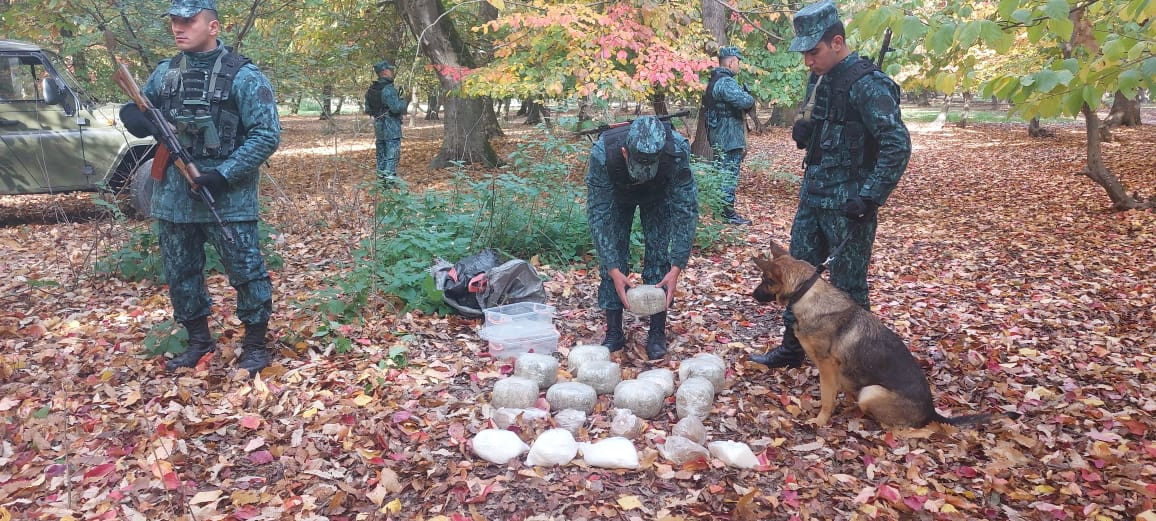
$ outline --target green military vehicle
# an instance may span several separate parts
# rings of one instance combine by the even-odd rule
[[[153,181],[149,175],[156,144],[152,138],[137,138],[129,134],[117,118],[118,105],[100,105],[83,90],[58,56],[30,43],[0,39],[0,195],[61,193],[83,191],[105,191],[130,194],[133,208],[141,215],[147,215]]]

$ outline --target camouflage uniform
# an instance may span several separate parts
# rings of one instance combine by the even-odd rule
[[[645,284],[663,283],[666,290],[674,290],[678,275],[671,268],[676,265],[680,274],[688,263],[695,234],[698,214],[697,185],[689,164],[690,144],[684,137],[653,116],[637,118],[630,126],[606,131],[591,149],[587,178],[587,209],[590,232],[599,258],[601,280],[598,292],[598,306],[606,311],[607,335],[603,342],[612,352],[622,349],[626,344],[622,326],[623,305],[610,272],[615,268],[627,277],[630,272],[630,235],[636,207],[639,211],[645,243],[642,278]],[[650,315],[646,353],[651,360],[662,358],[666,352],[666,311]],[[625,148],[628,158],[622,156]]]
[[[733,210],[741,163],[746,145],[745,113],[754,105],[755,100],[734,78],[734,72],[728,68],[720,66],[712,70],[708,87],[709,97],[706,108],[708,139],[715,152],[718,166],[725,176],[721,185],[724,206]],[[733,47],[723,47],[719,52],[719,58],[734,56],[742,59],[737,49]]]
[[[175,127],[179,136],[203,176],[223,177],[223,187],[213,191],[217,211],[236,241],[230,245],[206,204],[191,192],[187,181],[174,165],[169,165],[152,193],[152,216],[157,219],[159,242],[175,318],[185,324],[204,321],[211,313],[211,300],[204,281],[204,245],[207,240],[216,249],[237,294],[237,318],[249,328],[260,332],[261,349],[272,306],[272,285],[258,244],[258,195],[259,167],[278,149],[281,130],[272,85],[254,64],[246,62],[237,70],[227,91],[204,78],[215,78],[222,62],[239,57],[217,40],[217,48],[206,52],[181,52],[175,59],[162,61],[141,90]],[[216,9],[216,0],[175,0],[168,14],[189,18],[204,9]],[[183,109],[191,107],[204,110],[213,116],[210,129],[192,123]],[[208,134],[219,133],[219,146],[213,146]],[[214,84],[221,92],[211,90]]]
[[[402,134],[402,122],[401,118],[405,113],[408,105],[407,101],[402,100],[392,78],[378,77],[377,82],[382,84],[381,95],[381,104],[384,109],[384,113],[376,117],[374,123],[376,142],[376,173],[379,178],[387,179],[396,177],[398,164],[400,159],[400,145]],[[387,60],[383,60],[374,65],[374,71],[379,74],[384,69],[392,70],[396,67]]]
[[[791,230],[790,255],[818,266],[846,239],[845,246],[829,265],[830,281],[865,308],[869,307],[867,273],[877,226],[877,207],[883,205],[905,171],[911,152],[910,136],[901,118],[899,86],[878,68],[861,76],[850,85],[845,113],[842,117],[834,113],[833,91],[840,83],[839,79],[861,58],[852,52],[828,71],[821,83],[813,73],[808,82],[808,96],[814,96],[804,173],[798,205]],[[800,10],[795,19],[796,36],[791,51],[806,51],[814,47],[826,29],[838,21],[834,5],[828,0]],[[795,343],[793,331],[795,318],[789,309],[783,313],[787,331],[783,347],[790,341]],[[867,204],[861,218],[852,218],[848,206],[857,199]],[[776,352],[771,352],[762,359],[751,358],[761,363]]]
[[[659,169],[652,179],[638,182],[629,172],[612,171],[614,166],[633,170],[621,160],[621,150],[630,127],[621,127],[605,132],[591,149],[587,178],[587,208],[590,231],[599,257],[601,282],[598,294],[598,304],[600,309],[621,310],[623,306],[607,273],[611,267],[616,267],[625,274],[630,274],[630,233],[636,208],[638,208],[645,239],[643,281],[647,284],[655,284],[674,266],[685,268],[691,253],[698,217],[697,186],[689,165],[689,144],[685,137],[664,124],[670,138],[660,154],[659,166],[670,165],[665,169]]]

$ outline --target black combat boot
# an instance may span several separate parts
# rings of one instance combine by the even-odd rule
[[[655,360],[660,359],[666,355],[666,338],[665,329],[667,314],[665,311],[651,315],[646,347],[646,351],[649,360]]]
[[[722,218],[731,224],[740,225],[747,225],[753,222],[738,214],[732,206],[727,206],[722,213]]]
[[[611,352],[622,350],[626,342],[625,336],[622,328],[623,310],[606,310],[606,320],[607,324],[606,335],[602,343]]]
[[[806,356],[804,351],[795,334],[793,327],[788,327],[785,332],[783,337],[783,341],[780,346],[761,355],[754,355],[750,357],[751,361],[765,365],[771,368],[786,367],[797,368],[801,366]]]
[[[250,375],[255,375],[270,364],[270,353],[266,343],[266,337],[268,326],[267,322],[253,324],[246,324],[242,346],[243,352],[237,363],[237,368],[249,370]]]
[[[169,360],[165,364],[166,372],[173,372],[181,368],[194,367],[204,355],[215,349],[215,342],[209,329],[207,316],[196,319],[182,322],[188,334],[188,343],[185,351]]]

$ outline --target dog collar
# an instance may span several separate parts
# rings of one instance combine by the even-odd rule
[[[791,294],[786,307],[790,309],[808,292],[826,269],[826,264],[821,264],[816,270],[814,274],[810,277],[799,287]]]

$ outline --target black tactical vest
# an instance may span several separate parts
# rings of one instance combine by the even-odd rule
[[[191,67],[183,58],[183,54],[178,54],[170,60],[169,69],[162,80],[159,108],[174,124],[182,144],[194,158],[227,158],[244,139],[245,130],[241,126],[240,112],[236,101],[231,95],[231,86],[238,71],[251,60],[225,46],[210,69]]]
[[[614,185],[614,196],[616,200],[634,203],[642,202],[663,197],[671,178],[681,173],[674,171],[678,164],[678,156],[669,122],[663,120],[663,125],[666,132],[666,142],[658,157],[658,168],[655,178],[643,183],[637,183],[630,177],[625,159],[620,150],[625,147],[630,126],[627,125],[609,130],[601,134],[605,151],[605,163],[609,179]]]

